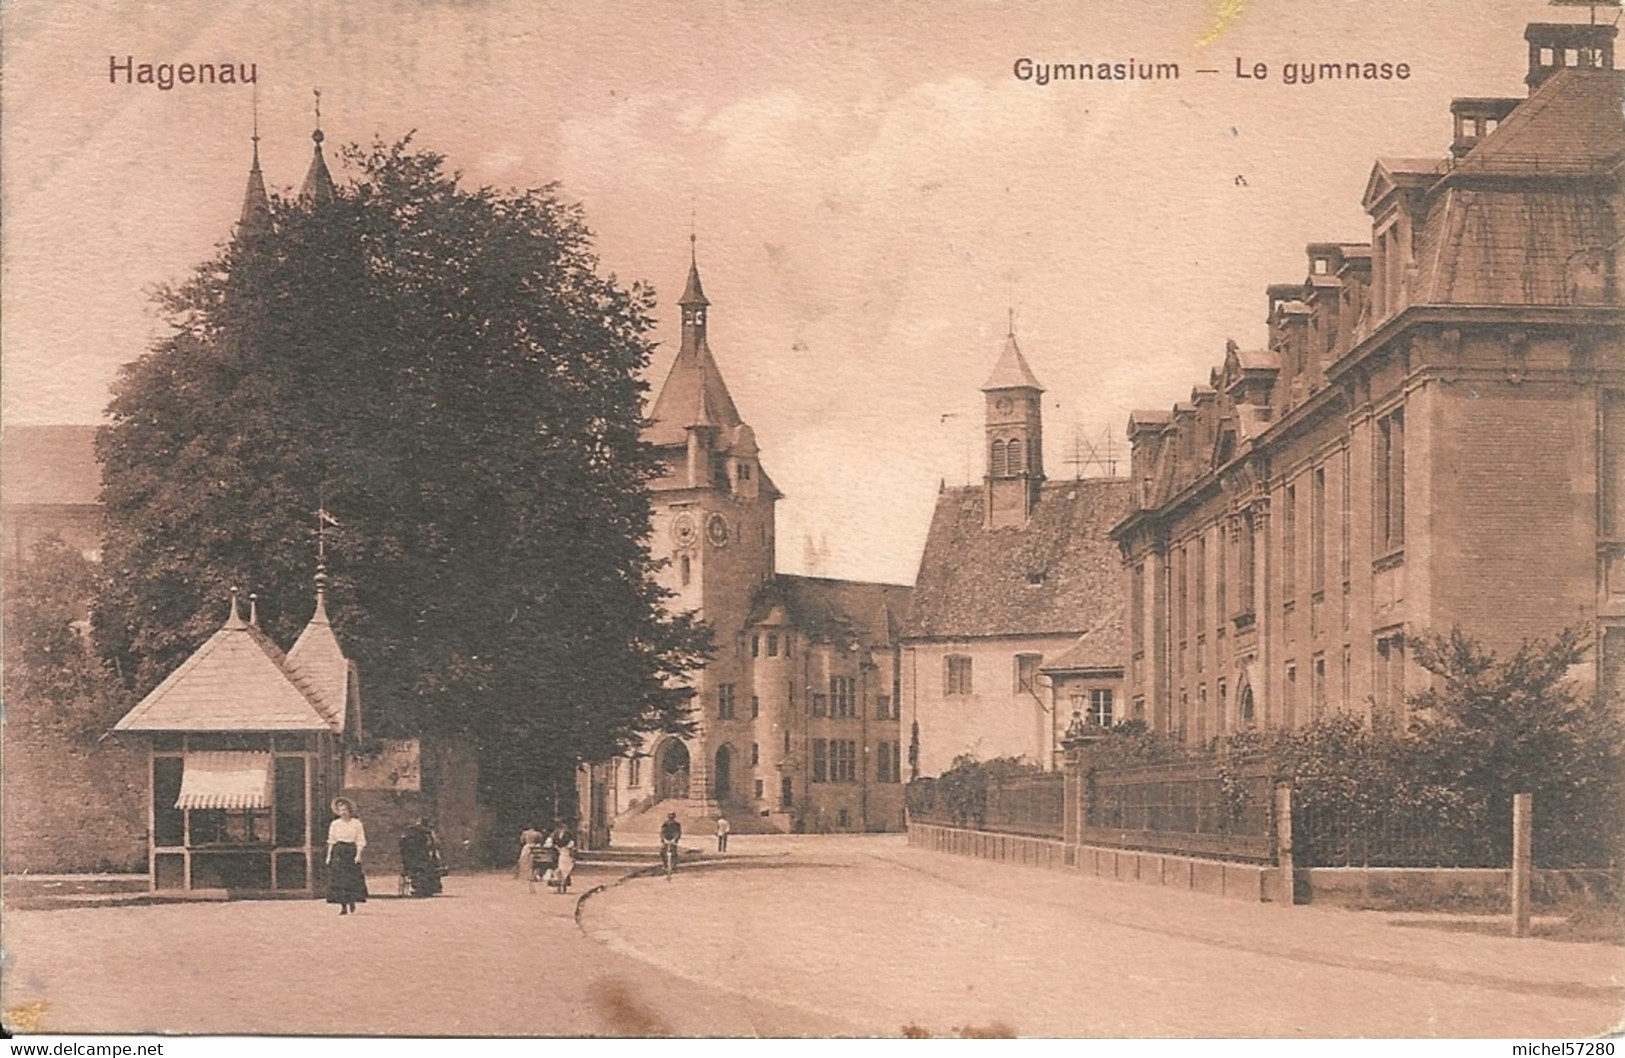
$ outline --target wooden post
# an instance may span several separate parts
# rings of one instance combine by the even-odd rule
[[[1530,905],[1532,862],[1532,794],[1520,792],[1513,797],[1513,845],[1510,883],[1511,887],[1512,932],[1517,937],[1527,936],[1530,928]]]
[[[1278,901],[1290,907],[1295,903],[1295,882],[1293,856],[1291,797],[1292,788],[1290,783],[1282,782],[1275,785],[1275,801],[1278,891]]]

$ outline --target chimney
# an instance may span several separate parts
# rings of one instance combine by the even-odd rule
[[[1617,28],[1611,25],[1559,23],[1531,23],[1526,29],[1525,38],[1529,45],[1528,73],[1525,80],[1531,94],[1559,69],[1614,69],[1614,40],[1617,34]]]
[[[1453,156],[1459,159],[1466,155],[1501,122],[1507,117],[1520,101],[1516,98],[1457,98],[1452,101],[1450,110],[1453,117],[1454,135],[1451,150]]]

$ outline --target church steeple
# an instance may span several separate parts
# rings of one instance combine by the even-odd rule
[[[320,127],[320,90],[315,91],[316,103],[315,107],[316,127],[311,135],[314,143],[313,157],[300,193],[301,202],[315,204],[328,204],[334,199],[336,192],[335,185],[325,162],[322,150],[324,135]]]
[[[239,235],[246,235],[264,231],[269,223],[269,202],[261,170],[258,152],[257,109],[256,111],[252,139],[252,161],[239,224]]]
[[[986,524],[990,527],[1025,525],[1039,499],[1044,478],[1041,410],[1043,389],[1021,353],[1014,334],[1012,318],[1004,347],[990,377],[982,388],[986,396]]]
[[[679,301],[682,314],[682,352],[694,353],[705,344],[706,314],[709,303],[703,292],[697,265],[697,259],[695,250],[696,236],[691,233],[691,263],[684,292]]]

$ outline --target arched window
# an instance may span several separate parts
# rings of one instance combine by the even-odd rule
[[[996,440],[992,443],[989,474],[993,477],[1003,477],[1006,473],[1006,447],[1004,441]]]
[[[691,561],[689,556],[685,555],[680,558],[680,564],[681,584],[685,586],[689,585],[691,580]]]
[[[1026,465],[1023,458],[1023,445],[1019,439],[1013,439],[1009,442],[1007,459],[1009,476],[1016,476],[1026,471]]]

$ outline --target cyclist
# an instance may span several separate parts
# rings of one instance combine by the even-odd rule
[[[670,812],[660,830],[661,846],[661,858],[666,870],[668,881],[675,868],[678,852],[678,847],[682,834],[682,829],[675,812]]]

